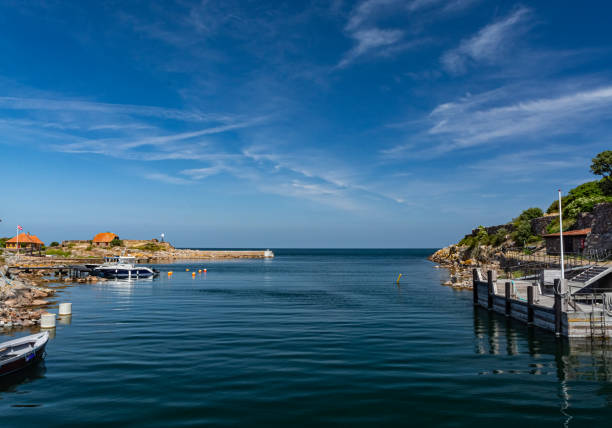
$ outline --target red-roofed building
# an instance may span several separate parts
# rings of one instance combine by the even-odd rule
[[[582,253],[586,247],[587,237],[591,232],[590,228],[577,230],[565,231],[563,233],[564,253]],[[560,233],[544,234],[543,237],[546,242],[546,248],[547,254],[556,254],[560,253]]]
[[[100,233],[96,235],[93,239],[93,245],[98,246],[104,246],[108,247],[113,240],[113,239],[118,238],[116,239],[120,238],[115,234],[110,232],[103,232],[105,233]]]
[[[20,234],[6,241],[6,248],[11,250],[24,249],[40,250],[44,244],[37,236],[24,233]]]

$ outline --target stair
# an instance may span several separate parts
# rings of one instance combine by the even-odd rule
[[[607,275],[610,270],[612,273],[612,268],[605,266],[595,265],[583,271],[579,274],[570,280],[574,282],[584,283],[582,284],[587,285],[592,282],[593,282],[603,276]]]

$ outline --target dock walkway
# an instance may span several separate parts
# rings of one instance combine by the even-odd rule
[[[612,338],[612,305],[608,305],[612,297],[611,293],[590,293],[572,295],[568,293],[564,296],[556,293],[557,285],[550,287],[544,287],[535,283],[523,280],[497,279],[493,271],[488,271],[486,280],[482,279],[478,269],[473,269],[473,284],[474,304],[544,329],[569,338],[592,338],[597,337]]]

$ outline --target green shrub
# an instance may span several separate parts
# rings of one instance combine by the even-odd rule
[[[3,237],[1,238],[0,239],[0,248],[5,248],[6,246],[6,241],[7,241],[12,238],[7,237]]]
[[[596,202],[594,201],[607,202],[612,200],[607,200],[599,181],[593,181],[584,183],[569,191],[567,195],[562,197],[563,215],[568,218],[575,218],[579,212],[590,212],[595,204],[600,202]],[[547,211],[547,213],[558,213],[558,198],[552,202]],[[569,206],[573,207],[569,213],[567,210]],[[582,209],[585,211],[576,211]]]
[[[163,248],[162,246],[152,242],[148,242],[150,243],[147,243],[138,247],[139,250],[154,252],[159,251]]]
[[[68,257],[72,254],[71,253],[70,251],[64,251],[60,249],[52,248],[54,249],[49,248],[44,252],[48,255],[52,255],[64,257]]]
[[[532,234],[531,225],[530,221],[526,220],[520,220],[514,222],[515,229],[512,234],[512,238],[516,244],[522,246],[533,236]]]
[[[563,208],[563,214],[565,218],[572,219],[577,218],[579,213],[584,212],[591,212],[596,204],[604,202],[612,202],[612,197],[608,196],[600,195],[594,195],[590,196],[584,196],[578,197],[574,199]]]
[[[560,232],[560,228],[559,219],[558,217],[549,223],[546,229],[546,232],[550,234],[551,233],[556,233]],[[572,227],[575,224],[576,220],[575,218],[568,218],[564,217],[563,220],[564,231],[566,231]]]
[[[521,221],[529,221],[536,218],[541,217],[542,217],[544,213],[541,209],[536,207],[532,207],[525,210],[515,219],[513,220],[514,222]]]
[[[123,241],[121,240],[117,237],[115,237],[110,243],[110,247],[114,247],[123,246]]]
[[[58,242],[54,241],[52,242],[51,242],[49,246],[52,247],[58,247],[60,244]]]

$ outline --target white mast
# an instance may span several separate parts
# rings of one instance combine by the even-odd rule
[[[558,192],[559,202],[559,211],[560,233],[560,255],[561,273],[561,277],[560,282],[562,285],[565,278],[564,273],[564,253],[563,230],[562,211],[561,192],[560,188]]]

